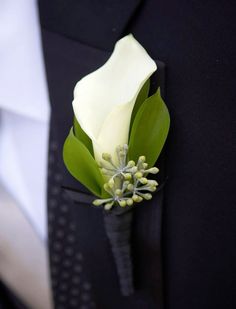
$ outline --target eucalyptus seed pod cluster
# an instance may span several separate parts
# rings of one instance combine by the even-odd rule
[[[151,180],[147,178],[148,174],[156,174],[159,170],[155,167],[148,168],[145,156],[140,156],[138,160],[137,164],[132,160],[127,161],[128,153],[128,144],[123,146],[117,146],[116,152],[118,160],[114,161],[110,154],[105,153],[101,156],[105,162],[100,162],[100,167],[103,174],[107,179],[107,181],[104,185],[104,188],[110,197],[103,199],[97,199],[92,203],[96,206],[104,206],[106,211],[118,206],[122,207],[131,206],[135,203],[139,203],[144,200],[150,200],[152,197],[152,192],[156,191],[158,184],[156,180]]]

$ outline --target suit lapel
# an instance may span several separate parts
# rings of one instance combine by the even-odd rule
[[[46,0],[40,0],[39,5],[42,27],[48,30],[65,36],[84,43],[91,46],[106,50],[112,50],[115,43],[124,33],[129,22],[132,18],[142,1],[143,0],[137,0],[121,1],[117,0],[113,1],[105,0],[98,1],[86,0],[72,0],[68,1],[60,0],[54,0],[50,1]]]

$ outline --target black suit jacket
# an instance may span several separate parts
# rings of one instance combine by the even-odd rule
[[[158,308],[163,293],[164,309],[183,309],[236,308],[236,234],[235,161],[235,77],[236,71],[235,20],[236,6],[234,1],[180,1],[130,0],[126,1],[58,0],[40,0],[39,4],[49,88],[52,105],[52,117],[60,146],[58,156],[66,183],[81,190],[86,190],[71,178],[64,167],[60,154],[64,140],[72,123],[72,91],[77,80],[103,64],[112,50],[114,43],[122,36],[131,32],[148,51],[152,58],[162,60],[166,65],[166,79],[165,88],[166,102],[171,114],[171,128],[165,152],[165,163],[168,180],[164,192],[163,213],[159,212],[150,220],[150,212],[146,213],[141,208],[136,215],[135,228],[138,237],[133,241],[137,258],[136,264],[139,293],[134,296],[135,300],[123,300],[119,298],[119,290],[115,282],[115,271],[109,261],[109,249],[105,242],[101,216],[83,207],[72,207],[71,212],[79,223],[78,239],[86,252],[98,253],[90,258],[90,265],[95,272],[92,276],[95,285],[98,308]],[[161,247],[163,278],[155,266],[155,259],[160,253],[160,249],[155,247],[161,237]],[[98,235],[89,232],[85,238],[81,235],[88,231],[87,219],[96,230]],[[108,267],[92,267],[92,261],[96,257]],[[104,291],[110,279],[114,291],[108,294]],[[101,243],[101,248],[97,250],[97,243]],[[99,272],[105,273],[102,280]],[[159,281],[163,291],[157,287]],[[147,223],[151,221],[152,231]],[[160,216],[163,220],[160,229]],[[117,299],[115,305],[112,299]]]

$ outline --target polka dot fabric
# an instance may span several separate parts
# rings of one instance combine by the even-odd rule
[[[48,225],[50,266],[51,278],[51,284],[53,293],[54,305],[56,309],[68,309],[72,308],[83,309],[91,309],[96,307],[92,297],[92,285],[86,275],[86,269],[84,269],[84,255],[77,249],[79,245],[77,242],[76,233],[76,224],[70,214],[69,207],[73,207],[71,201],[61,187],[63,178],[57,165],[58,147],[59,147],[56,141],[51,137],[50,142],[48,174]]]

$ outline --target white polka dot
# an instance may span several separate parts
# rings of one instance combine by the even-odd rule
[[[71,230],[75,231],[76,229],[76,225],[73,223],[71,223],[70,226],[69,226]]]
[[[70,256],[73,255],[73,249],[71,247],[67,247],[65,250],[65,253]]]
[[[51,193],[54,195],[58,195],[60,192],[60,187],[54,186],[51,188]]]
[[[61,261],[60,260],[60,256],[55,254],[53,254],[52,257],[52,261],[57,262]]]
[[[49,202],[49,207],[52,207],[53,208],[57,206],[57,200],[55,199],[50,199]]]
[[[63,284],[60,285],[60,289],[64,291],[65,291],[69,288],[68,287],[67,285],[63,283]]]
[[[75,241],[75,237],[73,235],[69,235],[67,238],[69,242],[74,242]]]
[[[62,274],[62,278],[66,279],[70,277],[69,273],[67,272],[63,272]]]
[[[51,270],[51,272],[53,275],[57,274],[57,268],[56,267],[52,267]]]
[[[53,231],[53,227],[50,225],[48,228],[48,232],[50,235]]]
[[[75,272],[80,273],[82,272],[82,266],[80,265],[76,265],[74,268]]]
[[[90,290],[91,288],[91,284],[88,282],[84,282],[83,285],[84,290]]]
[[[62,244],[59,242],[54,242],[53,245],[54,249],[59,250],[63,249],[62,248]]]
[[[55,180],[59,182],[61,182],[63,178],[61,174],[57,173],[54,175]]]
[[[68,206],[64,204],[61,206],[61,211],[66,213],[67,211],[68,213]]]
[[[54,156],[52,155],[50,155],[48,161],[49,159],[49,163],[54,163]]]
[[[56,141],[52,141],[51,140],[50,145],[51,150],[56,150],[58,147],[58,143]]]
[[[48,216],[49,221],[53,221],[55,218],[53,213],[51,211],[50,213],[49,211]]]
[[[83,257],[82,253],[77,253],[76,255],[76,259],[80,261],[84,260],[83,259]]]
[[[57,230],[56,232],[56,236],[60,238],[62,238],[64,235],[64,231],[62,230]]]
[[[79,283],[80,283],[80,278],[76,276],[77,277],[73,277],[72,280],[72,282],[76,284]]]
[[[67,267],[71,266],[71,264],[70,260],[65,260],[64,262],[63,260],[63,264],[66,268]]]
[[[72,289],[71,292],[72,295],[78,295],[79,294],[79,290],[77,289]]]
[[[63,302],[66,301],[66,296],[64,294],[60,294],[58,297],[59,300]]]
[[[66,219],[62,217],[61,216],[58,220],[59,224],[64,225],[66,223]]]

